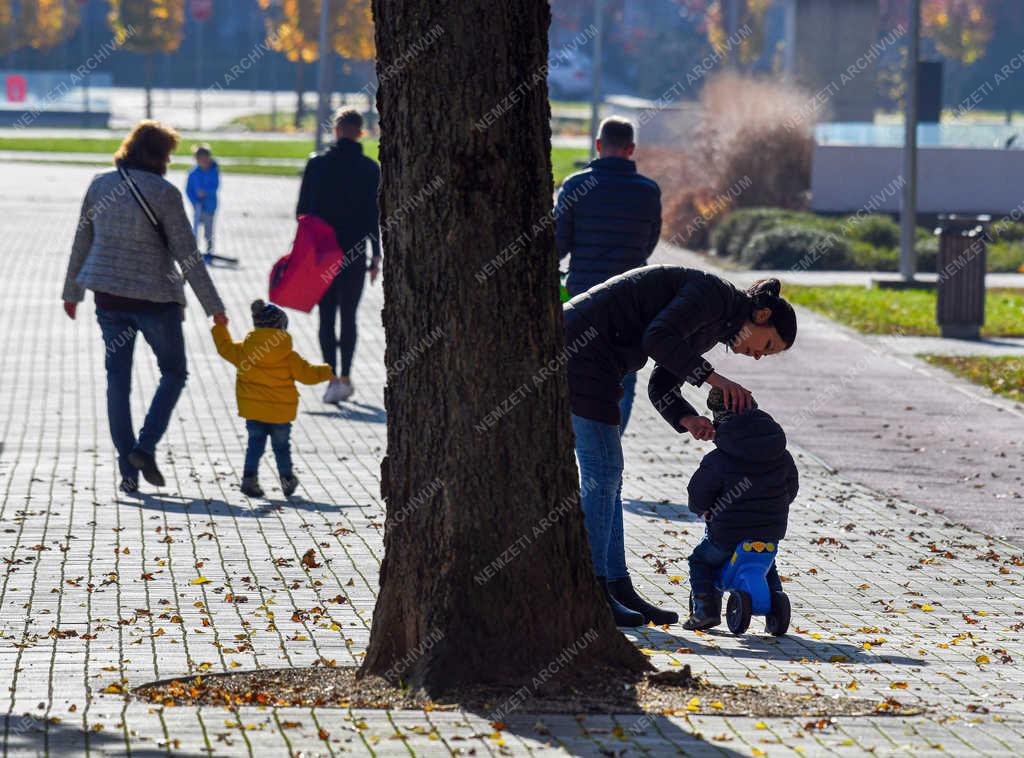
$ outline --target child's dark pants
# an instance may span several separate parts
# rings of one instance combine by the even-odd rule
[[[257,475],[260,460],[265,450],[267,438],[270,437],[272,449],[276,460],[279,475],[283,478],[291,477],[293,473],[290,445],[291,423],[269,423],[251,420],[246,420],[246,426],[249,437],[243,472],[243,476],[248,477]]]
[[[694,597],[709,596],[717,596],[718,592],[715,588],[715,583],[719,570],[731,557],[736,545],[722,545],[712,541],[710,537],[705,535],[688,559],[690,574],[690,584]],[[774,561],[766,576],[766,581],[771,592],[782,591],[782,585]]]

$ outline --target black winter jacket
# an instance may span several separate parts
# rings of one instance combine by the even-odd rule
[[[643,367],[650,357],[658,363],[649,384],[649,395],[656,408],[677,431],[686,431],[678,422],[683,416],[697,413],[682,397],[678,389],[683,380],[698,387],[715,370],[702,356],[719,342],[727,342],[738,333],[752,312],[751,298],[720,277],[680,266],[649,266],[624,273],[571,299],[564,307],[571,407],[574,414],[607,424],[619,424],[618,403],[622,393],[622,377]]]
[[[370,239],[374,256],[380,256],[379,219],[377,196],[380,178],[378,163],[363,155],[362,144],[348,139],[340,139],[321,154],[310,158],[303,174],[296,215],[311,214],[320,217],[333,228],[339,245],[345,254],[346,260],[365,251],[357,245],[366,238]]]
[[[786,437],[782,428],[770,415],[759,409],[729,417],[718,426],[715,439],[716,449],[706,455],[688,484],[689,510],[699,515],[709,514],[707,525],[710,538],[718,545],[728,547],[746,539],[772,541],[781,540],[786,534],[789,509],[798,492],[798,473],[793,458],[786,449]]]
[[[561,187],[555,207],[556,243],[560,258],[570,255],[567,289],[572,297],[616,275],[645,265],[659,238],[661,229],[661,207],[660,190],[656,182],[638,173],[634,161],[617,156],[593,160],[587,168],[567,178]]]

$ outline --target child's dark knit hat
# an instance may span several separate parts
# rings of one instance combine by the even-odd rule
[[[732,411],[727,409],[724,400],[724,394],[720,388],[714,387],[709,392],[707,399],[707,408],[712,412],[714,422],[716,426],[731,417],[738,415]],[[752,404],[751,409],[758,408],[756,401],[751,400]]]
[[[280,308],[274,304],[266,303],[262,300],[256,300],[251,305],[254,326],[257,328],[268,328],[286,330],[288,326],[288,318],[286,313]]]

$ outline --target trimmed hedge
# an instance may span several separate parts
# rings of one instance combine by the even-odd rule
[[[800,270],[829,269],[833,270],[849,268],[852,256],[848,241],[832,233],[810,227],[789,226],[770,228],[755,234],[741,252],[740,262],[753,269],[796,269]]]
[[[846,219],[829,218],[809,213],[770,208],[739,209],[727,214],[711,233],[711,241],[716,255],[729,258],[752,269],[851,270],[897,271],[899,267],[899,226],[889,216],[875,215]],[[988,269],[994,272],[1017,272],[1024,263],[1024,223],[996,224],[991,230],[995,241],[989,246]],[[931,229],[917,228],[916,244],[919,272],[935,272],[939,241]]]

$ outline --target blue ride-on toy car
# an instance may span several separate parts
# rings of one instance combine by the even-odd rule
[[[765,616],[767,633],[776,636],[784,635],[790,626],[791,606],[787,595],[783,591],[771,592],[765,578],[778,555],[778,545],[772,542],[753,540],[745,540],[737,545],[730,560],[723,566],[715,583],[716,590],[722,594],[729,593],[726,609],[726,619],[729,630],[734,634],[743,634],[748,628],[753,615]]]

